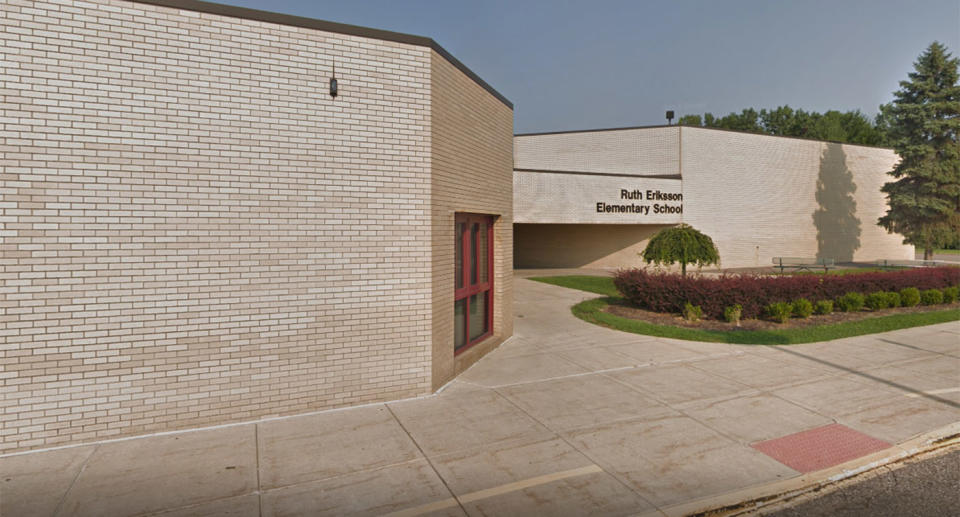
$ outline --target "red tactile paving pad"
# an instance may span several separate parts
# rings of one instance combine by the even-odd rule
[[[824,469],[878,451],[891,447],[890,443],[872,437],[839,424],[833,424],[774,439],[753,444],[752,447],[768,455],[791,468],[803,473]]]

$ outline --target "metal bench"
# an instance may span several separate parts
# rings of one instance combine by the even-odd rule
[[[811,268],[822,269],[826,272],[830,269],[836,267],[834,259],[826,258],[819,259],[815,258],[781,257],[772,257],[773,266],[780,269],[780,274],[784,273],[786,269],[790,269],[812,271]]]
[[[941,263],[940,261],[924,260],[892,260],[882,259],[875,262],[876,266],[884,269],[893,268],[907,268],[930,267],[936,267]]]

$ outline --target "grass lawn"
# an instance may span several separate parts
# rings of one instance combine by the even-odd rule
[[[584,301],[572,307],[572,313],[582,320],[618,330],[640,334],[696,341],[718,342],[738,344],[794,344],[829,340],[960,320],[960,309],[949,309],[935,312],[899,314],[836,324],[792,329],[747,331],[741,330],[721,331],[683,328],[656,324],[609,314],[603,310],[607,305],[624,301],[616,290],[611,277],[583,276],[556,276],[552,277],[534,277],[529,279],[555,285],[600,294],[605,297]]]
[[[960,255],[960,250],[950,249],[938,249],[934,251],[935,256],[937,254],[956,255]]]
[[[585,291],[611,297],[620,297],[620,294],[614,285],[612,277],[580,275],[571,275],[569,276],[533,277],[528,279],[558,286]]]

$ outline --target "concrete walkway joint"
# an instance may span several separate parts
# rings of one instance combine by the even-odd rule
[[[691,342],[624,333],[584,323],[571,315],[569,307],[594,295],[517,278],[515,335],[435,395],[360,407],[0,457],[0,515],[36,516],[133,515],[461,515],[682,515],[753,500],[760,501],[842,479],[941,444],[960,431],[960,322],[819,343],[774,347]],[[804,475],[758,450],[752,445],[837,424],[894,446],[846,463]]]

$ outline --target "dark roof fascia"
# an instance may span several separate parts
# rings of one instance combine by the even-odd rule
[[[132,2],[205,13],[305,28],[420,46],[429,47],[466,75],[513,111],[513,104],[506,98],[432,39],[426,37],[316,19],[197,0],[127,0]]]
[[[576,175],[601,176],[620,177],[625,177],[637,179],[660,179],[679,180],[683,178],[680,174],[642,175],[623,173],[613,173],[603,172],[581,171],[538,169],[514,168],[514,172],[545,173],[555,174]]]
[[[878,149],[894,150],[892,148],[880,146],[865,144],[818,139],[807,137],[780,135],[769,135],[769,134],[723,128],[691,126],[679,126],[685,128],[719,131],[760,136],[762,137],[781,138],[822,143],[828,143],[864,147]]]
[[[607,128],[588,129],[578,130],[569,130],[545,132],[519,133],[514,135],[516,137],[535,136],[554,135],[562,134],[585,133],[616,131],[628,130],[647,129],[670,128],[682,127],[678,125],[649,125],[645,126],[634,126]]]
[[[883,149],[893,151],[890,147],[830,140],[824,140],[806,137],[775,135],[723,128],[695,126],[690,126],[678,124],[671,125],[655,125],[624,127],[558,131],[550,132],[520,133],[513,135],[516,137],[537,136],[567,134],[582,133],[590,133],[612,131],[668,128],[679,128],[718,131],[758,136],[762,137],[781,138],[824,143],[829,143],[878,149]]]

